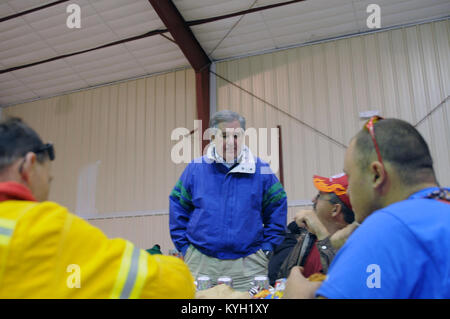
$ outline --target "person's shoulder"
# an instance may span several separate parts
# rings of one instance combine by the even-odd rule
[[[398,218],[388,210],[381,209],[370,214],[352,234],[345,244],[355,242],[372,245],[380,241],[388,241],[392,240],[391,237],[402,236],[403,233],[408,227]]]
[[[51,249],[63,233],[74,227],[77,219],[81,221],[85,224],[90,225],[79,217],[69,212],[67,208],[57,203],[49,201],[45,201],[43,202],[27,202],[17,203],[14,208],[19,212],[16,226],[14,234],[19,238],[27,238],[25,242],[35,245],[40,244],[45,245]],[[80,233],[81,238],[85,238],[86,232],[84,231]]]
[[[212,162],[206,155],[203,156],[195,158],[188,163],[185,167],[183,171],[183,175],[188,176],[190,176],[196,172],[198,172],[204,169],[210,165],[206,165],[204,164],[209,164]]]
[[[202,155],[204,156],[197,157],[192,160],[188,163],[187,167],[191,168],[203,166],[205,164],[210,164],[214,162],[214,160],[213,160],[206,155]]]
[[[412,235],[416,242],[418,242],[429,249],[442,249],[443,245],[450,248],[450,240],[446,240],[450,237],[450,205],[437,200],[422,198],[415,198],[402,201],[391,205],[382,210],[389,215],[405,228]]]
[[[260,174],[261,175],[265,176],[268,178],[272,177],[270,176],[275,176],[275,174],[270,164],[270,163],[267,162],[260,158],[255,156],[254,159],[256,170],[256,172]]]
[[[263,167],[270,167],[270,164],[259,157],[255,156],[254,157],[255,164],[259,165]]]
[[[27,202],[25,201],[16,206],[16,209],[23,211],[23,219],[30,220],[34,224],[33,220],[36,220],[36,222],[43,222],[45,223],[51,221],[63,220],[70,213],[66,207],[55,202],[50,201],[38,202]]]
[[[12,200],[1,203],[0,210],[0,215],[4,218],[14,221],[15,229],[15,234],[21,234],[34,235],[49,231],[51,232],[56,230],[62,226],[67,215],[67,209],[59,204],[52,202],[45,202],[23,201]]]
[[[408,199],[394,203],[382,209],[383,212],[396,218],[406,225],[411,226],[418,224],[429,224],[438,223],[440,224],[445,223],[450,228],[450,204],[444,203],[440,201],[426,198],[411,198],[413,199]]]

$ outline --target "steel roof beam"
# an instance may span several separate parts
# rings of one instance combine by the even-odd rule
[[[175,42],[179,47],[195,71],[196,87],[196,96],[197,116],[202,122],[201,140],[202,140],[202,153],[209,141],[203,140],[203,134],[209,125],[210,113],[210,100],[209,69],[211,62],[209,58],[197,40],[181,14],[171,0],[148,0],[172,36]]]
[[[55,2],[44,5],[31,9],[21,12],[16,13],[12,15],[0,18],[0,22],[8,21],[9,20],[25,15],[41,10],[60,4],[66,2],[71,1],[69,0],[60,0]]]
[[[199,72],[206,68],[208,68],[211,62],[208,57],[183,18],[176,7],[171,0],[148,0],[171,34],[174,40],[178,45],[189,62],[195,71]]]

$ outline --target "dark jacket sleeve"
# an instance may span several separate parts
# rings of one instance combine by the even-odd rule
[[[189,220],[194,207],[192,201],[191,186],[190,188],[191,183],[190,164],[186,168],[170,194],[169,199],[169,225],[171,238],[176,248],[184,255],[189,245],[186,233]]]
[[[282,242],[287,229],[286,230],[287,212],[287,197],[283,187],[277,177],[272,171],[269,164],[263,163],[261,166],[261,173],[263,177],[263,188],[262,211],[262,216],[264,227],[264,241],[262,244],[262,249],[271,251]]]
[[[262,246],[263,250],[272,250],[283,241],[283,235],[285,235],[287,215],[287,198],[286,193],[277,178],[274,174],[270,174],[264,190],[262,205],[262,213],[264,228],[264,242]]]
[[[297,234],[287,233],[282,243],[275,248],[271,257],[269,261],[268,270],[268,274],[270,285],[274,286],[276,279],[279,279],[278,275],[281,267],[284,261],[286,260],[294,246],[296,245],[297,241]]]
[[[331,244],[330,237],[328,237],[324,239],[316,242],[316,245],[318,249],[320,254],[320,258],[323,269],[323,273],[326,274],[331,263],[336,253],[336,251]]]

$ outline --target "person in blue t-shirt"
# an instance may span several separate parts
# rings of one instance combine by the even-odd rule
[[[310,298],[314,297],[337,298],[450,298],[450,214],[450,193],[448,188],[440,188],[433,169],[433,163],[428,146],[418,131],[410,124],[402,120],[374,117],[368,121],[364,128],[353,138],[346,152],[344,165],[349,181],[349,195],[356,219],[361,225],[354,232],[339,251],[330,267],[328,275],[323,283],[310,282],[302,276],[300,267],[294,268],[289,276],[284,297],[289,298]]]

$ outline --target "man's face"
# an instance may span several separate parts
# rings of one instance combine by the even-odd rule
[[[332,221],[331,214],[334,208],[334,204],[330,202],[330,197],[329,193],[324,192],[320,191],[313,200],[313,208],[318,217],[321,222],[325,225],[331,221]]]
[[[362,223],[366,217],[372,213],[375,209],[374,207],[375,201],[373,188],[371,187],[369,169],[367,168],[361,168],[357,161],[356,152],[357,152],[355,139],[353,139],[348,148],[345,155],[344,166],[344,171],[348,177],[348,190],[347,190],[353,210],[355,214],[355,218],[358,223]]]
[[[52,177],[50,173],[51,167],[51,160],[46,160],[42,163],[36,160],[32,165],[30,169],[28,185],[36,200],[40,202],[48,200],[48,199]]]
[[[216,148],[219,155],[227,162],[233,162],[239,155],[241,151],[243,142],[243,131],[238,120],[231,122],[225,122],[219,123],[218,127],[220,131],[215,137],[214,141],[217,147]]]

